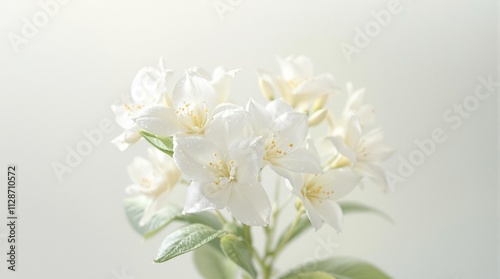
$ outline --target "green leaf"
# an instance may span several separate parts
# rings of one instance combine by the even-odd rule
[[[182,221],[193,224],[198,223],[206,225],[218,230],[222,229],[222,225],[220,221],[215,214],[208,212],[198,212],[200,213],[181,215],[183,214],[179,214],[176,218],[176,220]]]
[[[293,270],[279,278],[282,279],[286,279],[297,278],[295,276],[302,273],[319,272],[327,273],[337,279],[390,279],[390,277],[375,266],[364,261],[348,257],[335,257],[327,259],[309,263]]]
[[[309,272],[305,273],[301,273],[292,275],[289,277],[284,277],[287,279],[336,279],[336,278],[329,274],[324,272]]]
[[[222,224],[216,216],[215,214],[208,212],[202,212],[200,213],[183,215],[181,209],[177,206],[169,204],[154,215],[149,222],[142,226],[139,225],[140,221],[149,202],[147,198],[138,196],[140,197],[129,198],[124,201],[127,218],[132,227],[140,234],[147,239],[153,236],[174,221],[179,221],[191,224],[198,223],[206,225],[218,230],[222,229]]]
[[[212,228],[202,224],[191,224],[177,230],[165,238],[159,249],[155,262],[164,262],[178,256],[196,249],[204,245],[224,233],[224,231],[218,231]]]
[[[171,137],[163,137],[155,135],[146,131],[139,131],[139,134],[144,138],[152,145],[161,151],[168,155],[172,157],[173,155],[173,138]]]
[[[172,205],[168,205],[153,216],[150,221],[143,226],[139,225],[141,219],[144,213],[145,209],[149,202],[147,198],[141,197],[137,197],[133,198],[129,198],[124,201],[127,218],[132,227],[140,234],[146,239],[154,235],[173,221],[181,214],[181,209],[176,206]]]
[[[339,202],[344,214],[359,213],[373,213],[383,218],[392,223],[394,223],[393,219],[387,214],[384,212],[378,209],[365,205],[361,203],[353,202]]]
[[[302,216],[296,225],[293,231],[293,232],[287,242],[288,243],[289,243],[297,237],[307,229],[311,227],[313,227],[312,226],[307,216]],[[278,241],[279,244],[283,241],[286,234],[290,228],[290,224],[284,231],[281,235]]]
[[[226,256],[239,266],[245,270],[252,278],[256,278],[257,273],[253,265],[252,258],[252,253],[247,243],[239,239],[237,236],[229,234],[225,236],[221,239],[221,247]]]
[[[219,279],[234,279],[236,275],[238,268],[233,262],[226,257],[220,252],[210,245],[206,245],[194,251],[194,262],[197,269],[200,274],[203,278],[208,279],[218,278]]]

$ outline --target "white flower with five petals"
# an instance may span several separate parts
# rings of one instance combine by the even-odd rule
[[[211,83],[217,95],[219,104],[227,102],[230,94],[231,88],[231,83],[235,76],[239,71],[239,69],[237,69],[226,71],[221,65],[213,70],[212,74],[208,73],[205,69],[201,68],[196,68],[192,70],[197,73]]]
[[[354,90],[351,82],[346,85],[347,93],[347,100],[344,108],[340,118],[336,119],[330,115],[331,117],[329,122],[331,131],[335,130],[338,127],[342,127],[346,125],[349,118],[351,114],[355,114],[358,119],[360,126],[363,128],[374,123],[375,117],[375,110],[373,106],[364,102],[365,92],[365,88]]]
[[[265,108],[251,99],[247,105],[247,109],[250,113],[252,129],[255,134],[263,138],[265,148],[264,155],[264,160],[275,172],[289,180],[292,179],[290,172],[295,173],[321,173],[321,168],[319,158],[303,147],[308,133],[308,119],[306,115],[302,113],[296,112],[286,103],[282,100],[278,99],[269,103]]]
[[[168,137],[178,134],[203,134],[216,110],[217,104],[217,96],[212,85],[205,79],[201,77],[192,70],[188,70],[182,79],[177,83],[172,95],[172,107],[168,107],[159,105],[150,108],[134,119],[135,123],[143,129],[156,135]]]
[[[166,93],[166,83],[174,71],[165,68],[163,59],[160,59],[158,68],[152,67],[144,67],[137,73],[132,83],[130,95],[123,96],[121,102],[111,106],[112,110],[115,114],[118,125],[124,129],[123,133],[111,141],[121,150],[124,150],[132,144],[136,143],[142,137],[138,134],[139,128],[132,119],[150,107],[160,104],[170,98]]]
[[[331,166],[336,168],[348,166],[352,167],[352,170],[359,174],[367,177],[383,187],[384,191],[388,189],[388,182],[384,171],[381,166],[381,163],[386,160],[394,153],[393,149],[386,146],[383,142],[383,135],[381,129],[375,129],[363,135],[361,126],[356,115],[351,114],[348,118],[344,127],[338,127],[334,131],[332,136],[327,137],[333,144],[338,152],[338,156]]]
[[[314,77],[314,68],[310,59],[304,56],[300,56],[294,57],[290,56],[285,59],[278,58],[278,62],[281,68],[281,76],[275,77],[262,71],[259,72],[259,82],[261,89],[266,96],[273,98],[277,95],[281,97],[290,105],[300,111],[307,111],[310,103],[326,95],[330,95],[337,92],[334,83],[333,77],[329,74],[322,74]]]
[[[226,208],[235,218],[245,224],[262,226],[267,224],[271,208],[271,204],[265,191],[257,179],[262,165],[263,151],[261,138],[251,136],[251,131],[248,125],[248,113],[242,109],[226,109],[215,116],[211,124],[205,132],[205,136],[189,135],[175,135],[174,140],[174,160],[184,174],[192,181],[188,189],[183,213],[194,213],[209,210],[218,210]]]
[[[149,199],[149,203],[140,222],[140,226],[146,224],[152,217],[159,210],[165,205],[168,194],[175,186],[179,181],[181,174],[171,157],[163,153],[156,149],[148,148],[149,160],[139,157],[135,158],[133,162],[128,167],[128,172],[130,177],[134,184],[126,188],[126,192],[132,194],[141,195]]]
[[[325,222],[339,232],[342,230],[342,208],[335,202],[351,192],[359,182],[361,177],[348,170],[329,170],[321,174],[304,174],[300,179],[295,178],[292,185],[294,194],[301,200],[313,227],[317,230],[321,228]]]

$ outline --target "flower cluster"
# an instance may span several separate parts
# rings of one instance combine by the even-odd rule
[[[165,67],[161,59],[158,68],[148,67],[141,69],[134,79],[131,94],[124,97],[123,102],[112,107],[118,123],[125,131],[113,141],[121,151],[144,137],[158,149],[149,149],[150,160],[136,158],[128,170],[134,185],[128,187],[126,192],[144,195],[150,202],[141,221],[143,225],[165,204],[169,191],[183,181],[189,183],[183,210],[184,214],[226,209],[235,218],[244,224],[254,226],[264,226],[268,224],[272,208],[267,192],[271,188],[260,183],[262,169],[268,168],[286,180],[290,192],[297,197],[315,229],[319,229],[325,223],[340,231],[342,222],[342,210],[336,201],[349,194],[365,177],[387,189],[387,182],[381,163],[392,154],[392,150],[383,144],[381,129],[368,129],[374,122],[374,109],[363,101],[364,90],[352,91],[352,85],[347,86],[347,102],[341,114],[335,115],[327,105],[328,98],[343,91],[336,87],[333,77],[329,74],[314,75],[312,62],[305,56],[277,59],[282,73],[275,75],[262,71],[258,71],[258,81],[262,92],[269,101],[266,105],[250,100],[243,106],[229,102],[232,82],[239,70],[227,71],[220,67],[215,69],[212,75],[199,68],[188,69],[171,91],[167,88],[173,72]],[[312,138],[310,129],[314,125],[321,133],[321,137]]]

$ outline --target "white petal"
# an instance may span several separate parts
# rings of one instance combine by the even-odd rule
[[[364,148],[368,151],[368,155],[364,159],[367,161],[377,162],[381,162],[386,160],[395,153],[393,149],[383,144],[383,132],[379,129],[374,129],[362,137],[360,141],[360,148]]]
[[[236,172],[235,176],[238,182],[243,183],[251,183],[257,179],[259,173],[262,166],[263,157],[264,149],[263,142],[258,138],[253,137],[233,141],[229,146],[228,151],[230,159],[234,161],[237,166]]]
[[[130,97],[126,96],[125,96],[123,97],[122,98],[122,102],[118,102],[112,105],[111,108],[115,115],[115,119],[119,126],[125,129],[135,126],[134,122],[130,117],[131,112],[127,109],[126,110],[126,106],[131,106],[131,102]]]
[[[342,230],[343,213],[341,208],[338,204],[333,201],[329,200],[325,200],[321,202],[314,202],[313,205],[316,210],[321,216],[324,221],[329,225],[333,227],[337,232],[341,232]]]
[[[259,79],[259,84],[263,83],[265,84],[265,88],[260,87],[262,91],[269,91],[267,92],[263,92],[264,95],[268,100],[270,97],[275,98],[275,96],[282,95],[281,89],[281,85],[279,84],[283,81],[278,81],[278,79],[274,77],[270,74],[262,70],[258,70],[257,72]],[[291,91],[287,93],[291,95]]]
[[[303,173],[310,173],[314,174],[323,172],[318,158],[314,154],[304,148],[300,148],[280,157],[268,159],[272,165],[294,172]]]
[[[261,184],[257,182],[250,184],[243,184],[235,183],[232,187],[230,199],[227,208],[236,219],[245,224],[253,226],[263,226],[268,223],[271,210],[271,204],[267,195]]]
[[[244,108],[242,106],[231,103],[220,103],[216,108],[213,113],[214,116],[221,112],[225,110],[244,110]]]
[[[205,69],[201,67],[196,67],[198,66],[191,68],[190,70],[194,72],[204,79],[209,80],[211,79],[211,75],[210,72]]]
[[[337,200],[343,198],[354,190],[361,180],[361,176],[349,170],[336,170],[330,170],[317,177],[316,183],[323,186],[325,191],[333,191],[333,200]]]
[[[277,118],[285,113],[294,111],[293,109],[288,103],[281,99],[277,99],[267,104],[265,108],[269,112],[273,119]]]
[[[351,163],[351,166],[355,164],[356,164],[356,155],[354,151],[348,146],[345,144],[342,138],[334,136],[335,137],[327,137],[326,139],[332,142],[332,143],[340,154],[341,154],[349,159]]]
[[[344,140],[346,144],[350,147],[354,149],[356,148],[358,144],[362,134],[361,127],[357,118],[355,114],[351,114],[348,118],[345,129],[345,133]]]
[[[222,209],[227,205],[230,196],[231,190],[231,186],[229,185],[220,189],[216,188],[211,180],[204,179],[206,180],[193,181],[187,190],[186,198],[184,206],[183,214],[195,213],[207,210]]]
[[[311,223],[315,229],[315,231],[317,231],[322,227],[323,223],[322,216],[318,213],[316,209],[307,198],[302,198],[302,201],[307,214],[309,219]]]
[[[346,107],[350,110],[356,110],[360,108],[363,104],[364,97],[365,93],[365,89],[363,88],[354,92],[350,92],[348,99],[346,103]],[[352,89],[352,83],[351,86],[351,91]],[[349,88],[348,86],[348,91],[350,91]]]
[[[333,94],[339,91],[335,87],[334,77],[329,74],[323,74],[313,78],[306,81],[302,83],[294,89],[293,94],[308,94],[309,98],[316,98],[322,95],[327,94]]]
[[[153,198],[149,205],[146,207],[142,218],[141,219],[139,225],[143,226],[148,223],[155,214],[165,206],[168,197],[167,193],[163,193],[165,194],[158,196],[160,197]]]
[[[203,115],[206,108],[211,113],[213,112],[217,104],[217,96],[213,87],[208,80],[204,79],[195,72],[189,69],[184,76],[176,85],[172,97],[175,108],[180,108],[187,104],[194,104],[199,111],[197,115]]]
[[[290,183],[294,188],[295,186],[293,185],[297,185],[298,188],[299,182],[297,182],[296,178],[295,173],[291,172],[284,168],[279,166],[275,166],[271,164],[270,167],[272,170],[282,177],[286,179],[287,179],[288,183]]]
[[[137,125],[147,131],[160,136],[172,136],[183,131],[183,130],[179,124],[177,116],[174,110],[163,106],[154,106],[144,111],[141,115],[133,119]]]
[[[124,151],[126,149],[131,145],[139,141],[142,137],[137,131],[138,126],[134,124],[134,127],[130,129],[125,130],[124,133],[121,134],[115,138],[111,141],[120,151]]]
[[[275,171],[276,173],[282,177],[286,178],[287,182],[287,187],[295,194],[300,194],[300,190],[301,192],[304,185],[304,176],[307,176],[307,174],[305,175],[301,173],[296,173],[288,171],[284,169],[272,166],[271,165],[271,169]]]
[[[178,135],[174,137],[174,161],[181,171],[192,180],[199,180],[206,177],[211,174],[210,170],[206,168],[210,167],[209,163],[211,162],[215,164],[218,160],[222,160],[224,155],[218,147],[214,144],[201,136]]]
[[[248,120],[249,117],[248,112],[242,109],[227,109],[220,112],[216,115],[212,119],[211,123],[205,132],[205,137],[209,140],[213,142],[217,145],[222,149],[227,148],[231,142],[238,138],[245,137],[250,134],[250,126]]]
[[[238,69],[229,71],[225,71],[223,67],[217,67],[213,73],[212,80],[212,84],[218,96],[218,102],[220,103],[224,102],[228,99],[230,92],[231,87],[231,83],[236,74],[240,70]]]
[[[278,57],[277,59],[279,64],[281,68],[282,76],[287,80],[299,79],[303,80],[312,77],[313,73],[313,65],[311,61],[308,57],[304,56],[293,57],[289,56],[284,60]]]
[[[270,132],[271,122],[272,124],[272,119],[271,115],[263,106],[256,102],[251,99],[247,104],[246,108],[249,113],[250,123],[253,129],[254,133],[258,135],[262,135],[267,137]]]
[[[304,142],[306,138],[308,131],[308,120],[306,115],[301,113],[293,112],[289,112],[283,114],[274,121],[272,129],[275,133],[276,146],[285,150],[293,150],[301,146]]]
[[[306,139],[306,142],[305,149],[311,153],[318,162],[321,162],[319,154],[314,141],[313,139],[309,137],[309,138]]]
[[[154,169],[154,167],[152,163],[145,159],[140,157],[136,157],[131,164],[128,165],[127,169],[129,176],[134,183],[139,184],[141,183],[143,178],[152,176]]]
[[[365,162],[362,163],[357,163],[359,164],[355,165],[354,170],[360,174],[367,177],[372,180],[377,184],[381,186],[383,191],[387,191],[389,188],[388,180],[386,175],[383,169],[376,165]]]

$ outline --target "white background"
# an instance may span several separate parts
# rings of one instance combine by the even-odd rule
[[[337,236],[327,228],[316,234],[309,232],[286,251],[278,265],[281,271],[294,267],[313,255],[321,240],[335,240],[339,246],[330,255],[352,255],[375,263],[394,277],[403,279],[434,278],[438,279],[499,278],[497,166],[497,97],[495,92],[455,130],[443,120],[443,113],[475,92],[479,76],[497,75],[498,10],[496,1],[419,1],[401,0],[402,10],[348,63],[340,48],[342,42],[353,44],[354,28],[362,28],[373,19],[369,12],[386,9],[388,1],[298,0],[278,1],[246,0],[219,19],[212,0],[169,1],[69,1],[37,33],[15,51],[8,38],[10,32],[22,35],[23,20],[42,10],[35,1],[2,0],[0,4],[0,88],[2,99],[0,113],[0,167],[15,162],[19,168],[19,259],[17,273],[6,271],[5,260],[0,261],[0,278],[199,278],[188,254],[164,264],[151,264],[164,233],[144,243],[128,224],[123,211],[124,188],[130,183],[125,168],[135,156],[145,154],[145,142],[122,153],[108,142],[121,132],[117,126],[76,168],[59,182],[51,167],[52,161],[64,162],[68,146],[73,148],[84,139],[81,131],[98,128],[101,120],[114,118],[109,105],[119,96],[128,92],[133,77],[142,66],[156,65],[160,55],[176,73],[175,80],[190,66],[242,68],[234,83],[233,99],[242,104],[250,97],[263,102],[254,76],[257,68],[278,72],[275,56],[305,54],[315,62],[316,72],[331,72],[341,87],[350,80],[358,87],[367,87],[367,99],[377,107],[377,123],[383,127],[387,143],[397,149],[397,153],[386,165],[396,174],[400,157],[407,158],[416,147],[414,140],[427,138],[435,128],[443,128],[448,138],[402,183],[397,184],[395,192],[385,194],[372,184],[356,192],[348,199],[362,201],[388,212],[397,221],[394,225],[374,216],[354,215],[346,217],[344,233]],[[0,217],[5,221],[6,189],[0,192]],[[182,203],[184,193],[180,188],[171,199]],[[346,97],[339,95],[329,104],[336,108]],[[5,255],[6,241],[0,241],[1,259]],[[7,181],[5,169],[0,176],[0,181]],[[0,236],[6,234],[6,225],[1,225]],[[123,269],[129,276],[119,277]]]

